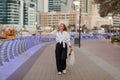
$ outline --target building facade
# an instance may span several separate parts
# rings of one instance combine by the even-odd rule
[[[108,17],[103,18],[99,16],[98,9],[99,11],[99,5],[98,4],[94,4],[93,1],[95,0],[79,0],[80,2],[80,6],[76,7],[79,9],[79,10],[77,10],[79,12],[77,16],[78,18],[80,14],[81,16],[81,26],[84,25],[86,25],[88,29],[93,29],[95,27],[100,28],[101,25],[109,24],[109,20]],[[78,20],[76,24],[79,24],[79,22]],[[80,10],[80,9],[81,7],[81,12],[79,11]]]
[[[37,20],[36,17],[36,12],[37,14],[36,9],[36,1],[34,0],[25,0],[24,5],[24,25],[27,26],[34,26]]]
[[[69,11],[78,11],[78,12],[75,12],[75,17],[74,22],[76,25],[77,30],[79,27],[79,19],[80,11],[78,10],[77,9],[77,8],[80,9],[81,8],[81,26],[84,25],[86,25],[88,29],[94,29],[95,27],[99,28],[103,25],[107,25],[111,24],[109,22],[109,16],[103,18],[101,17],[100,16],[98,12],[99,10],[99,5],[97,4],[92,3],[95,1],[93,0],[77,0],[80,1],[80,7],[78,6],[76,9],[76,10],[75,9],[75,4],[74,6],[73,1],[77,1],[75,0],[59,0],[59,1],[57,0],[44,0],[44,7],[44,11],[41,12],[55,11],[54,8],[55,7],[56,9],[55,4],[56,5],[60,7],[61,4],[61,8],[60,12],[64,13],[68,13]],[[113,26],[115,26],[120,25],[119,23],[119,21],[120,23],[119,18],[113,18]],[[43,23],[46,23],[45,25],[41,25],[44,26],[48,26],[47,24],[46,22]],[[49,17],[45,16],[44,18],[46,19]],[[43,18],[42,16],[41,19],[43,19]],[[45,7],[46,5],[46,9]],[[57,11],[57,12],[59,11],[55,10]],[[41,21],[43,20],[39,20]],[[44,22],[40,22],[42,23]],[[46,1],[46,4],[45,2]]]
[[[115,27],[119,27],[120,29],[120,15],[116,16],[114,16],[113,19],[113,26]]]
[[[71,5],[73,1],[74,0],[39,0],[39,6],[40,12],[50,12],[54,11],[59,12],[67,12],[71,10],[72,8],[71,9]]]
[[[15,28],[18,30],[22,30],[20,29],[25,28],[29,30],[30,32],[30,30],[34,30],[36,29],[36,25],[39,24],[39,13],[37,4],[39,0],[0,0],[0,25],[3,25],[8,27]]]
[[[20,6],[20,2],[17,0],[0,0],[0,25],[10,25],[8,26],[18,25],[19,23],[20,13],[19,15]]]
[[[48,12],[54,11],[59,12],[61,11],[61,0],[48,0]]]
[[[43,28],[48,27],[54,28],[52,27],[59,25],[61,23],[65,23],[66,25],[67,26],[76,24],[74,22],[75,16],[75,12],[74,11],[70,11],[70,12],[65,13],[67,12],[62,13],[64,12],[44,12],[40,13],[41,18],[40,19],[41,23],[40,23]]]
[[[85,25],[88,27],[86,28],[93,29],[95,27],[100,28],[101,25],[109,25],[110,23],[109,16],[103,17],[105,18],[101,17],[100,16],[98,12],[99,10],[99,4],[94,4],[94,2],[93,4],[94,0],[79,0],[80,2],[80,6],[82,11],[81,12],[81,25]],[[116,17],[113,17],[112,25],[113,27],[118,26],[120,26],[119,22],[120,24],[120,21],[119,16],[114,16]]]

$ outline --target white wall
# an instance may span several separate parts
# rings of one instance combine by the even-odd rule
[[[44,12],[48,12],[48,0],[44,0],[44,4],[43,2],[44,6]]]
[[[23,4],[23,0],[20,0],[20,21],[19,19],[20,22],[19,23],[20,27],[19,28],[21,29],[23,25],[23,6],[24,8]]]
[[[40,12],[44,12],[44,0],[38,0],[38,4],[39,10]]]
[[[29,8],[28,11],[28,25],[35,25],[35,20],[36,22],[35,17],[35,9],[33,8]]]

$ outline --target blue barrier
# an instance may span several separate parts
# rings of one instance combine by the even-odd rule
[[[95,34],[81,34],[80,38],[81,36],[81,39],[85,40],[83,39],[99,39],[103,38],[106,39],[106,37],[110,36],[107,34],[97,34],[93,33]],[[79,34],[75,35],[77,34],[71,34],[70,38],[71,36],[71,40],[72,40],[76,37],[79,37]]]
[[[1,53],[2,47],[4,44],[4,43],[3,41],[0,45],[0,65],[3,65],[2,58],[2,54]]]
[[[14,40],[10,40],[10,45],[9,43],[10,48],[8,49],[10,49],[9,53],[10,59],[14,59],[13,48]]]
[[[7,53],[8,47],[7,47],[9,43],[9,41],[4,41],[0,52],[1,54],[1,59],[5,62],[9,62],[8,55]]]
[[[49,35],[45,36],[33,36],[20,38],[12,39],[5,41],[1,42],[0,45],[0,65],[3,65],[5,61],[6,62],[9,62],[11,58],[12,59],[13,59],[23,53],[27,50],[33,47],[34,46],[39,44],[43,42],[49,42],[55,40],[55,36],[54,38],[52,35]],[[105,38],[109,35],[105,34],[81,34],[81,39],[94,39]],[[76,36],[72,34],[71,37],[71,39],[74,39],[75,37]]]
[[[5,61],[6,62],[9,62],[11,58],[12,59],[13,59],[26,51],[34,46],[39,44],[43,42],[49,42],[54,40],[53,37],[47,36],[31,36],[29,37],[19,38],[7,40],[0,43],[0,65],[3,65]]]

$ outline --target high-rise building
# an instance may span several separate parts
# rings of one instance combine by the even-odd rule
[[[73,1],[80,1],[80,6],[78,7],[80,10],[80,7],[82,11],[81,12],[81,25],[85,25],[88,27],[86,28],[93,29],[95,27],[101,28],[100,27],[101,25],[105,25],[109,24],[109,20],[108,17],[103,18],[101,17],[100,16],[98,12],[99,8],[99,5],[97,4],[92,3],[95,1],[93,0],[43,0],[45,1],[41,0],[42,1],[44,2],[43,7],[40,8],[44,9],[40,12],[50,12],[54,11],[59,12],[67,13],[67,12],[75,10],[75,4],[74,6]],[[113,25],[120,25],[118,19],[118,18],[114,19],[113,20]],[[74,19],[75,23],[74,21],[75,25],[76,23],[77,22],[77,26],[78,28],[79,21],[77,21],[75,19],[78,18],[79,18],[80,13],[78,11],[77,13],[78,14],[76,18]],[[47,18],[46,16],[45,19]],[[76,13],[74,14],[76,15]],[[80,19],[78,19],[77,19],[78,20]]]
[[[72,9],[71,6],[73,0],[39,0],[39,6],[40,12],[50,12],[54,11],[59,12],[67,12],[71,10]]]
[[[40,0],[36,0],[36,24],[37,22],[36,26],[40,26],[40,22],[39,24],[40,20],[40,14],[39,14],[41,9],[40,6],[41,5]]]
[[[36,4],[35,0],[25,0],[24,5],[24,25],[28,26],[32,26],[35,25],[36,19]]]
[[[41,10],[41,6],[43,3],[41,1],[43,1],[43,0],[24,0],[24,23],[25,25],[31,25],[29,23],[32,23],[27,21],[31,21],[29,19],[31,19],[31,18],[29,18],[30,16],[29,15],[32,15],[32,18],[34,16],[33,21],[34,21],[34,25],[39,25],[39,17],[40,15],[39,14]],[[30,11],[34,11],[34,12],[30,12]],[[33,10],[30,9],[33,9]],[[30,10],[30,11],[29,11]],[[29,12],[30,12],[30,13]],[[31,13],[32,13],[32,14]],[[33,13],[34,13],[34,14]],[[32,22],[33,23],[33,22]]]
[[[17,25],[19,24],[20,13],[19,15],[20,6],[19,2],[20,4],[19,0],[0,0],[0,25],[10,25],[8,26]]]
[[[54,26],[56,26],[60,24],[61,23],[65,23],[67,27],[69,25],[74,25],[75,23],[74,24],[75,12],[74,11],[70,11],[70,12],[65,13],[67,12],[44,12],[40,13],[41,18],[40,19],[41,23],[40,23],[42,27],[45,27],[43,28],[47,27],[51,27],[52,28]]]
[[[73,0],[61,0],[61,6],[62,4],[61,9],[62,12],[67,12],[73,10]]]
[[[39,0],[0,0],[0,25],[3,25],[8,26],[13,28],[17,28],[17,30],[21,30],[23,26],[26,28],[34,28],[31,30],[36,29],[36,25],[39,24],[39,12],[37,4]]]
[[[38,8],[36,7],[38,7],[37,4],[37,0],[24,0],[24,6],[22,7],[24,7],[23,11],[24,15],[23,17],[24,21],[23,20],[25,29],[30,30],[28,31],[34,32],[36,29],[37,24],[40,24],[36,22],[40,22],[37,20],[37,17],[39,17],[39,15],[37,15]]]
[[[115,27],[119,27],[120,29],[120,15],[116,16],[114,16],[113,19],[113,26]]]
[[[39,12],[43,12],[44,10],[44,1],[46,0],[37,0],[37,4],[38,8],[37,8]]]
[[[110,16],[104,17],[105,18],[100,17],[99,12],[98,14],[99,8],[99,4],[94,4],[94,2],[93,4],[94,0],[72,0],[75,1],[80,1],[80,6],[82,11],[81,12],[81,25],[86,25],[88,28],[93,29],[95,27],[101,28],[99,27],[102,25],[109,25],[110,24],[109,19],[108,17]],[[120,26],[119,21],[120,23],[120,21],[119,17],[115,16],[114,18],[113,16],[113,26]],[[73,4],[72,6],[74,6]]]
[[[94,27],[98,27],[98,28],[102,25],[108,24],[109,22],[109,21],[108,17],[103,18],[99,16],[98,9],[99,11],[99,5],[97,4],[92,3],[94,2],[94,0],[78,0],[79,1],[80,1],[80,6],[77,7],[79,10],[77,10],[80,12],[78,16],[78,18],[80,14],[81,16],[81,25],[85,25],[88,27],[86,28],[93,29]],[[81,7],[81,12],[79,11],[80,10]],[[77,1],[75,0],[73,0],[75,1]]]
[[[49,12],[54,11],[60,12],[61,10],[61,0],[48,0],[48,10]]]

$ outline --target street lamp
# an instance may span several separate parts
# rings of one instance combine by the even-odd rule
[[[35,26],[37,30],[38,25],[37,27],[37,22],[35,22]]]
[[[79,7],[78,9],[80,2],[81,1],[74,1],[73,3],[75,6],[75,16],[76,14],[75,19],[75,32],[77,32],[77,27],[79,16],[78,15],[79,11]]]
[[[109,30],[111,34],[112,21],[112,17],[110,15],[109,20]]]
[[[80,1],[74,1],[73,4],[77,6],[81,5],[80,4]]]
[[[82,31],[81,24],[81,10],[82,12],[81,8],[80,1],[74,1],[73,3],[78,6],[79,6],[79,49],[81,46],[81,29]]]

